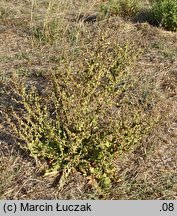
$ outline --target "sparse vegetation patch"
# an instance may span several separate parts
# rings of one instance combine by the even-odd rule
[[[100,10],[103,15],[106,16],[114,16],[118,15],[121,16],[125,18],[129,18],[133,16],[137,15],[137,14],[139,10],[139,4],[137,0],[112,0],[101,4],[100,6]]]

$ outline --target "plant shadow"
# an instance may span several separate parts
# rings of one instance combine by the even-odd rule
[[[157,21],[155,20],[154,19],[154,18],[150,10],[151,9],[142,9],[136,16],[132,18],[132,22],[135,23],[144,23],[146,22],[153,26],[157,26],[156,27],[159,25]]]

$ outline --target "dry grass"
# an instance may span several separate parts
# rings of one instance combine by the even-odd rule
[[[100,10],[98,1],[75,0],[59,1],[56,8],[55,1],[25,1],[19,0],[15,2],[10,0],[1,2],[0,9],[0,123],[0,173],[0,199],[7,199],[177,199],[177,116],[176,112],[177,108],[176,100],[177,96],[177,33],[164,31],[147,23],[134,23],[130,21],[126,21],[118,16],[95,20],[95,15]],[[33,158],[27,152],[20,149],[16,138],[9,131],[8,126],[3,117],[4,110],[13,103],[7,84],[15,82],[19,79],[25,81],[28,86],[36,86],[42,97],[47,98],[50,90],[51,71],[60,77],[60,71],[64,71],[68,66],[74,70],[83,70],[85,60],[92,54],[100,42],[110,44],[110,49],[114,49],[113,43],[122,45],[133,44],[132,49],[135,53],[139,52],[139,56],[129,67],[135,86],[130,90],[128,101],[139,105],[136,109],[145,110],[143,115],[158,119],[158,124],[135,145],[130,149],[119,154],[114,161],[116,168],[116,180],[108,190],[93,190],[91,183],[93,179],[89,178],[76,170],[69,175],[66,186],[59,190],[59,176],[55,175],[44,176],[48,166],[46,161]],[[106,52],[105,57],[100,60],[105,67],[110,67]],[[93,19],[87,18],[93,15]],[[130,113],[125,111],[126,116]]]

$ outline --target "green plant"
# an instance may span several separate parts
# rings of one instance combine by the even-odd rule
[[[119,14],[120,10],[120,6],[118,2],[119,1],[113,0],[111,1],[110,1],[107,3],[101,3],[100,8],[101,14],[102,12],[104,16],[117,15]]]
[[[152,2],[152,11],[151,11],[154,21],[160,26],[162,26],[168,30],[171,30],[176,31],[177,29],[177,4],[176,0],[156,0]]]
[[[36,87],[27,85],[25,82],[17,78],[6,86],[12,90],[6,90],[11,98],[11,104],[7,108],[5,118],[9,125],[11,133],[16,137],[21,148],[27,149],[33,157],[48,163],[48,169],[46,174],[53,172],[60,173],[60,187],[66,184],[67,178],[72,172],[79,171],[87,178],[92,186],[104,190],[110,188],[112,182],[116,181],[116,169],[114,165],[114,161],[122,152],[132,150],[152,129],[154,124],[154,119],[144,113],[144,106],[150,99],[147,92],[143,99],[143,106],[139,101],[137,97],[133,96],[133,91],[138,81],[133,77],[130,69],[137,56],[137,50],[128,44],[122,46],[109,42],[102,36],[95,48],[84,54],[84,58],[81,62],[79,55],[75,69],[65,58],[61,63],[63,67],[56,72],[51,72],[45,95],[41,95]]]
[[[100,9],[103,14],[103,15],[110,16],[115,15],[119,15],[126,18],[127,17],[129,18],[137,14],[139,10],[139,6],[138,1],[134,0],[112,0],[106,3],[102,3],[100,6]]]

